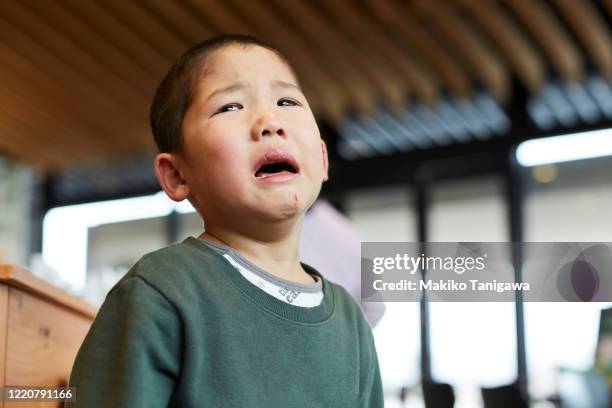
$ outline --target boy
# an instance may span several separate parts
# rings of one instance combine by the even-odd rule
[[[182,55],[158,88],[151,110],[151,127],[160,152],[155,160],[155,171],[163,190],[175,201],[189,199],[205,222],[205,233],[143,256],[110,291],[78,354],[71,376],[71,385],[76,386],[76,403],[67,406],[124,408],[153,407],[263,407],[346,408],[383,406],[382,388],[372,334],[360,308],[341,287],[331,283],[310,267],[299,262],[297,247],[304,213],[317,197],[328,170],[327,153],[311,111],[292,70],[280,52],[251,36],[225,35],[198,44]]]

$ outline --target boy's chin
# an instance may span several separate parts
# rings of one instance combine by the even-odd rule
[[[312,201],[297,192],[288,192],[283,194],[270,194],[258,204],[258,209],[262,216],[271,221],[276,221],[289,220],[293,218],[297,218],[304,213],[306,209],[310,206]]]

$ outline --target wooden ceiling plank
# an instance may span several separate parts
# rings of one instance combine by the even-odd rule
[[[392,74],[387,71],[385,67],[374,68],[368,63],[369,59],[361,55],[358,49],[340,37],[337,32],[325,19],[318,15],[311,3],[305,2],[289,2],[281,0],[274,0],[276,6],[282,9],[300,29],[303,35],[310,38],[310,46],[314,49],[319,49],[324,53],[321,57],[330,63],[339,71],[339,76],[343,77],[346,72],[347,85],[350,89],[352,83],[361,83],[364,90],[364,94],[373,101],[377,99],[379,93],[385,103],[389,105],[395,110],[402,110],[406,105],[407,89],[402,89],[403,82],[397,78],[392,78]]]
[[[510,95],[510,76],[504,63],[487,47],[485,42],[471,27],[450,3],[441,1],[434,3],[427,1],[415,1],[415,7],[428,21],[433,29],[439,36],[443,42],[447,42],[458,53],[465,63],[479,79],[480,81],[497,100],[502,103],[507,103]]]
[[[47,163],[44,161],[43,156],[31,154],[28,158],[23,156],[24,152],[32,151],[23,147],[23,145],[15,145],[19,139],[18,135],[15,134],[13,129],[7,128],[9,127],[0,123],[0,156],[6,156],[25,165],[27,165],[33,168],[38,172],[42,172],[46,167]]]
[[[40,146],[33,145],[29,140],[25,141],[21,140],[15,129],[12,126],[12,122],[8,122],[4,119],[4,115],[0,108],[0,115],[3,119],[0,122],[0,154],[7,153],[11,158],[24,164],[35,167],[37,169],[44,169],[47,165],[45,153],[41,150]]]
[[[18,2],[0,2],[0,14],[11,17],[12,23],[17,27],[19,31],[23,30],[42,48],[48,49],[47,53],[52,53],[62,60],[63,65],[67,65],[78,72],[90,82],[98,85],[100,89],[105,89],[113,95],[116,102],[120,99],[125,105],[142,112],[147,99],[129,84],[124,82],[113,73],[99,65],[98,62],[71,42],[71,40],[58,33],[54,27],[50,26],[35,15]],[[46,66],[49,62],[42,57],[42,54],[30,54],[34,61],[43,61]],[[15,39],[11,39],[12,44]]]
[[[93,30],[90,25],[85,23],[57,1],[48,1],[22,0],[21,4],[27,8],[59,33],[93,58],[96,63],[114,73],[122,81],[133,85],[143,95],[152,94],[151,89],[155,80],[154,76],[118,49],[103,36]]]
[[[99,135],[91,128],[85,127],[78,121],[70,121],[65,112],[58,104],[44,103],[40,106],[35,105],[36,101],[32,100],[31,94],[26,96],[15,89],[15,84],[8,84],[0,79],[0,101],[4,106],[6,111],[12,112],[14,116],[19,118],[37,131],[35,135],[37,142],[53,146],[57,145],[57,138],[61,136],[62,144],[77,156],[88,151],[100,151],[104,153],[112,152],[112,146],[103,146],[99,144]],[[22,134],[22,139],[28,136]]]
[[[134,143],[126,144],[112,132],[119,132],[120,126],[113,129],[102,129],[83,120],[68,109],[62,104],[60,99],[55,99],[55,104],[53,97],[45,94],[43,88],[34,89],[29,82],[9,72],[6,77],[0,79],[1,99],[6,109],[37,130],[35,137],[40,138],[46,138],[54,147],[61,138],[61,145],[79,157],[96,156],[112,156],[116,151],[131,150],[146,150],[144,146],[139,148],[134,146]],[[0,73],[6,72],[4,66],[0,68]],[[152,142],[148,141],[149,147],[152,146]],[[10,77],[10,81],[3,79]],[[132,134],[126,131],[127,136]],[[22,134],[21,138],[28,137]]]
[[[425,31],[418,20],[413,17],[415,13],[412,9],[401,5],[396,5],[392,0],[368,0],[366,3],[368,7],[382,25],[390,30],[399,41],[399,43],[408,45],[417,55],[442,81],[447,89],[457,96],[462,97],[468,97],[471,93],[471,85],[470,80],[464,70],[437,42],[429,33]]]
[[[413,90],[418,98],[427,103],[433,102],[438,96],[438,87],[434,77],[421,69],[381,31],[371,25],[367,17],[354,6],[343,0],[317,2],[318,6],[327,10],[333,20],[341,26],[344,34],[349,35],[354,43],[363,46],[363,52],[379,61],[379,65],[384,65],[397,69],[397,73],[407,82],[409,89]]]
[[[526,2],[523,0],[505,0],[509,7],[519,16],[521,21],[533,35],[556,69],[567,81],[580,81],[584,74],[583,62],[579,53],[570,37],[564,28],[546,5],[539,0],[533,0]]]
[[[31,132],[26,134],[24,128],[19,140],[29,140],[52,151],[62,152],[67,157],[85,157],[94,153],[102,155],[111,155],[116,146],[101,146],[95,133],[76,124],[67,122],[61,115],[55,116],[53,110],[50,106],[39,107],[34,105],[30,100],[18,94],[4,84],[0,84],[0,101],[3,105],[5,113],[27,125]],[[57,144],[60,139],[62,144]]]
[[[496,4],[487,0],[455,0],[456,4],[468,12],[499,49],[525,86],[531,93],[538,93],[544,83],[545,71],[545,63],[517,26],[505,15],[500,11]]]
[[[326,71],[322,69],[315,57],[305,48],[295,46],[303,41],[288,24],[287,24],[267,6],[259,2],[243,2],[239,0],[230,0],[229,3],[249,16],[249,22],[261,37],[282,50],[292,63],[293,67],[297,72],[299,79],[312,93],[317,95],[316,98],[323,108],[323,113],[330,121],[339,123],[347,112],[349,99],[346,93]],[[246,18],[240,18],[243,22]],[[282,35],[277,34],[282,31]]]
[[[215,34],[228,33],[248,35],[253,33],[253,28],[242,21],[228,8],[227,4],[213,0],[185,0],[189,7],[194,10],[200,20],[214,29]]]
[[[103,134],[105,142],[122,148],[134,145],[124,134],[132,134],[131,130],[135,125],[143,127],[144,123],[137,123],[132,119],[132,115],[123,111],[122,107],[117,104],[105,104],[102,98],[93,98],[86,88],[84,93],[80,88],[56,78],[50,76],[48,71],[41,69],[4,44],[0,43],[0,55],[3,55],[3,63],[0,67],[0,73],[5,74],[18,89],[36,99],[42,101],[51,106],[62,106],[75,121],[81,121],[98,130],[97,134]],[[89,104],[84,104],[83,100],[88,100]],[[112,121],[107,120],[112,117]]]
[[[134,63],[139,65],[141,69],[146,70],[155,82],[159,81],[167,68],[171,65],[172,59],[167,57],[140,37],[131,29],[129,25],[118,19],[106,10],[99,4],[93,1],[63,0],[62,5],[69,10],[114,46],[124,55],[128,56]]]
[[[73,68],[16,28],[11,23],[0,16],[0,38],[10,38],[10,43],[6,45],[31,64],[37,66],[43,66],[46,74],[65,87],[66,92],[72,93],[74,97],[87,102],[91,108],[97,107],[99,115],[107,115],[106,119],[116,117],[116,123],[124,124],[126,129],[135,129],[147,122],[147,114],[143,104],[136,109],[132,104],[126,103],[116,96],[111,94],[104,87],[97,83],[93,83]],[[128,138],[125,142],[132,142],[132,139]],[[134,143],[139,141],[135,138]],[[114,115],[110,114],[115,111]]]
[[[179,36],[160,20],[156,15],[137,3],[132,1],[116,0],[99,0],[94,3],[103,8],[117,19],[122,21],[125,25],[129,26],[132,31],[152,47],[158,49],[165,57],[171,61],[176,60],[181,53],[186,50],[189,45],[187,41]],[[82,0],[72,0],[78,4]]]
[[[595,9],[592,3],[586,1],[564,0],[555,0],[555,4],[576,34],[579,39],[602,74],[607,77],[612,77],[612,35],[609,27]]]
[[[187,47],[211,37],[215,33],[209,27],[204,25],[193,15],[178,1],[156,0],[140,0],[140,3],[158,16],[161,20],[165,21],[168,26],[186,40]]]
[[[0,122],[2,129],[0,133],[7,136],[3,137],[5,143],[10,144],[18,148],[19,157],[28,162],[60,163],[63,158],[73,158],[72,152],[65,150],[61,144],[50,142],[46,135],[41,137],[42,131],[33,128],[30,122],[26,122],[2,104],[0,107],[0,116],[2,119]]]
[[[49,129],[39,129],[35,124],[32,117],[28,117],[27,121],[21,119],[21,112],[16,113],[11,109],[7,109],[7,104],[3,102],[0,106],[0,149],[8,152],[17,160],[34,167],[38,171],[52,171],[70,166],[92,158],[97,160],[104,159],[96,149],[78,152],[72,146],[56,142],[64,138],[65,133],[60,133],[49,136]],[[115,157],[122,152],[115,148],[107,157]]]

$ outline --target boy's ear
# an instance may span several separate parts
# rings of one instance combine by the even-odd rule
[[[322,157],[324,169],[324,176],[323,181],[327,181],[329,179],[328,172],[329,166],[327,148],[325,143],[322,139],[321,141]]]
[[[170,153],[160,153],[155,157],[154,164],[155,172],[159,183],[168,196],[173,200],[179,202],[187,198],[190,192],[189,187],[179,167],[179,159],[177,156]]]

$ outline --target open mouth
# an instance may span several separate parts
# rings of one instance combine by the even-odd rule
[[[276,175],[285,174],[299,174],[299,167],[291,155],[280,149],[273,149],[267,153],[259,160],[255,166],[255,177],[259,179],[265,178]]]
[[[258,177],[263,177],[277,173],[285,171],[291,173],[297,173],[296,169],[288,162],[280,162],[276,163],[272,163],[266,164],[262,166],[256,171],[255,176]]]

